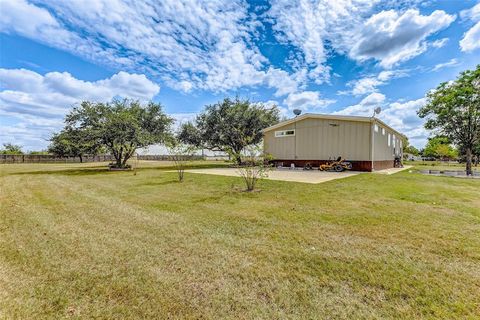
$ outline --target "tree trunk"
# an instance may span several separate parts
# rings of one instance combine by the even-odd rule
[[[120,155],[119,157],[118,153],[116,156],[115,154],[116,166],[117,168],[121,168],[122,164],[122,160]]]
[[[467,176],[470,175],[472,175],[472,149],[469,147],[467,147],[466,150],[466,172]]]
[[[242,161],[240,151],[239,153],[235,153],[234,155],[235,159],[235,162],[238,163],[236,164],[240,166],[242,165]]]
[[[83,159],[82,155],[79,155],[80,163],[83,163]]]
[[[130,153],[125,153],[124,160],[123,158],[122,164],[122,168],[126,166],[128,160],[130,159],[131,155]]]

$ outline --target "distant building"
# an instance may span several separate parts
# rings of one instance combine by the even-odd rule
[[[409,153],[405,153],[403,156],[405,160],[412,161],[423,161],[422,156],[412,155],[414,154]]]
[[[138,155],[147,156],[170,155],[170,153],[167,147],[161,144],[156,144],[146,147],[137,149],[136,151]],[[193,152],[194,155],[203,156],[207,159],[229,159],[228,153],[216,151],[212,151],[207,149],[198,149]]]
[[[290,166],[292,164],[303,167],[307,162],[316,167],[330,159],[335,159],[340,156],[353,164],[353,170],[362,171],[368,171],[379,170],[394,167],[394,158],[402,157],[403,141],[406,137],[377,118],[371,117],[314,114],[307,113],[267,128],[263,130],[264,138],[264,151],[272,156],[276,165]]]

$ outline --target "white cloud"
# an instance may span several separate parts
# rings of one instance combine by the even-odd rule
[[[144,73],[161,80],[170,87],[185,92],[200,89],[217,92],[222,92],[246,86],[266,85],[277,90],[277,95],[287,94],[294,91],[304,78],[298,77],[298,73],[291,74],[282,70],[272,67],[253,42],[252,38],[259,23],[254,16],[249,14],[247,5],[243,0],[221,1],[185,1],[169,0],[161,1],[149,0],[137,2],[103,0],[91,1],[56,1],[36,0],[34,5],[22,0],[4,0],[4,9],[0,18],[0,30],[11,33],[16,33],[67,51],[98,63],[122,70]],[[327,79],[329,69],[323,67],[314,71],[318,80]],[[276,77],[272,78],[274,72]]]
[[[432,42],[431,43],[430,45],[435,48],[441,48],[447,44],[449,40],[448,38],[441,38],[443,39],[439,39]]]
[[[115,97],[120,97],[144,100],[152,99],[159,91],[160,87],[148,79],[143,75],[120,72],[109,78],[91,82],[77,79],[68,73],[52,72],[42,75],[35,72],[23,69],[0,69],[0,113],[3,117],[16,118],[16,124],[8,127],[0,136],[2,141],[15,141],[33,147],[33,141],[37,141],[37,145],[44,146],[51,133],[61,127],[64,115],[68,112],[73,105],[83,100],[100,101],[108,101]]]
[[[418,117],[417,112],[426,102],[425,98],[403,102],[398,101],[393,103],[387,103],[384,95],[380,93],[373,93],[355,105],[349,106],[333,114],[367,116],[372,116],[374,108],[378,106],[382,107],[381,113],[377,116],[391,127],[404,134],[409,138],[410,143],[418,147],[423,147],[428,137],[428,133],[424,127],[424,120]]]
[[[421,15],[418,10],[410,9],[400,14],[401,13],[393,10],[383,11],[372,16],[366,21],[360,31],[359,36],[351,41],[355,41],[348,54],[353,58],[360,61],[371,59],[379,60],[382,67],[389,68],[399,63],[410,59],[424,52],[427,48],[426,38],[431,35],[447,27],[455,20],[455,16],[449,15],[443,11],[439,10],[434,11],[431,15]]]
[[[103,62],[112,65],[132,66],[132,62],[115,56],[115,51],[110,48],[103,48],[91,38],[79,35],[65,28],[48,10],[29,3],[24,0],[3,0],[1,4],[2,13],[0,16],[0,32],[21,34],[23,36],[49,45],[58,48],[72,52],[74,54],[80,55],[88,59]]]
[[[435,11],[429,16],[423,16],[413,9],[402,13],[391,10],[371,16],[374,9],[385,6],[381,0],[300,0],[296,1],[282,0],[272,2],[267,14],[258,16],[249,12],[248,7],[252,5],[242,0],[222,1],[207,1],[147,0],[139,2],[113,0],[81,1],[58,1],[36,0],[29,4],[26,0],[3,0],[0,21],[0,30],[9,33],[15,33],[72,53],[99,64],[122,70],[146,74],[174,89],[187,92],[199,89],[217,92],[223,92],[247,86],[266,86],[276,90],[276,96],[286,95],[305,89],[305,85],[309,80],[319,84],[329,82],[332,70],[325,62],[333,50],[347,55],[361,61],[372,58],[380,61],[382,66],[390,66],[424,52],[426,37],[448,25],[454,18],[441,11]],[[289,71],[274,67],[256,46],[258,31],[269,18],[278,41],[295,46]],[[436,41],[431,45],[441,45]]]
[[[319,92],[311,91],[304,91],[302,92],[289,94],[284,101],[284,103],[290,110],[295,109],[309,110],[314,109],[320,109],[325,107],[335,102],[335,100],[327,99],[321,99]]]
[[[463,37],[460,41],[461,50],[465,52],[469,52],[480,48],[480,2],[473,7],[469,9],[461,11],[460,15],[464,21],[469,21],[476,22],[476,24],[466,32],[464,33]]]
[[[310,69],[309,76],[315,78],[311,70],[325,64],[328,54],[328,46],[339,53],[346,53],[353,59],[360,61],[374,59],[378,61],[382,67],[389,68],[399,63],[410,59],[424,52],[427,48],[426,39],[431,35],[449,26],[455,19],[455,15],[450,15],[440,10],[435,11],[429,15],[421,15],[418,10],[414,9],[403,11],[387,10],[372,15],[372,11],[377,7],[386,7],[381,1],[357,0],[330,1],[324,0],[306,0],[288,1],[273,1],[268,15],[273,21],[273,26],[277,39],[296,47],[301,51],[304,64]],[[447,43],[444,38],[442,41],[435,41],[431,45],[438,47]],[[400,1],[398,5],[399,9],[405,1]]]
[[[297,91],[299,81],[298,77],[290,76],[286,71],[275,68],[269,68],[266,73],[264,79],[265,84],[270,87],[277,88],[277,89],[274,95],[278,97]]]
[[[46,10],[30,4],[23,0],[9,1],[5,0],[1,2],[2,13],[0,16],[0,31],[5,32],[15,32],[27,37],[34,37],[38,40],[59,45],[63,45],[67,42],[70,41],[73,36],[71,33],[63,29],[54,17]]]
[[[182,91],[186,93],[190,92],[192,90],[193,86],[192,82],[185,80],[183,80],[177,83],[173,83],[172,86],[173,87],[178,90]]]
[[[373,93],[362,99],[361,104],[365,106],[375,106],[375,107],[382,104],[385,100],[385,96],[383,94],[379,93]]]
[[[473,27],[466,32],[460,42],[460,44],[461,50],[467,52],[475,50],[479,48],[480,48],[480,22],[477,22]]]
[[[192,112],[188,112],[190,113],[175,113],[169,114],[170,116],[174,118],[175,122],[174,125],[174,129],[179,128],[181,125],[194,120],[198,114],[199,113]]]
[[[426,102],[426,98],[420,98],[420,99],[403,102],[396,102],[392,103],[386,108],[382,112],[379,117],[381,119],[388,124],[408,137],[411,144],[419,148],[424,147],[424,146],[429,135],[428,131],[424,127],[424,120],[418,117],[417,112]]]
[[[377,0],[341,0],[337,1],[319,0],[314,1],[306,0],[280,0],[271,2],[271,7],[267,14],[272,20],[276,38],[281,42],[295,46],[301,52],[293,60],[294,67],[306,69],[309,78],[318,84],[329,82],[331,69],[325,64],[329,54],[326,44],[327,39],[335,49],[339,48],[338,42],[345,42],[341,39],[345,36],[347,31],[362,21],[362,15],[372,9]]]
[[[465,20],[470,20],[475,22],[480,20],[480,2],[476,4],[476,5],[469,9],[463,10],[460,13],[461,18]]]
[[[270,80],[267,72],[268,62],[251,41],[252,34],[258,23],[250,17],[245,3],[240,0],[226,2],[220,1],[181,1],[171,0],[158,2],[153,0],[138,3],[104,0],[99,0],[94,2],[70,1],[53,2],[40,0],[36,1],[41,7],[30,4],[23,0],[4,0],[0,25],[1,31],[19,34],[71,52],[93,61],[120,69],[146,73],[162,80],[170,87],[187,92],[196,89],[201,89],[219,92],[246,86],[253,86],[267,83],[281,92],[285,89],[276,87],[277,82]],[[288,72],[282,78],[289,78]],[[49,12],[56,12],[54,16]]]
[[[62,121],[58,121],[54,122],[50,121],[39,123],[38,119],[31,121],[31,119],[27,117],[21,122],[14,125],[2,125],[2,129],[0,132],[0,143],[10,142],[15,144],[19,144],[23,147],[25,151],[35,150],[39,150],[39,148],[44,148],[48,144],[47,139],[55,130],[62,125]]]
[[[276,106],[280,113],[280,117],[283,118],[290,118],[292,115],[292,111],[287,108],[282,106],[278,101],[274,100],[267,100],[269,101],[259,102],[262,104],[266,107],[269,108]]]
[[[409,75],[408,70],[402,70],[386,70],[382,71],[376,75],[369,75],[359,79],[348,82],[347,86],[352,88],[351,90],[340,93],[350,93],[357,96],[372,93],[378,91],[378,87],[387,84],[390,80],[398,78],[405,77]]]
[[[458,60],[455,58],[453,58],[448,61],[444,63],[440,63],[436,65],[432,68],[432,71],[437,71],[444,68],[458,66],[459,64]]]
[[[359,103],[355,105],[349,106],[341,110],[334,112],[334,114],[346,115],[369,116],[373,115],[373,111],[377,106],[382,106],[386,99],[385,95],[380,93],[374,92],[362,99]]]
[[[377,87],[382,84],[383,84],[383,81],[374,76],[370,76],[372,77],[367,77],[356,80],[347,84],[347,86],[352,86],[352,88],[351,93],[355,95],[363,95],[369,93],[371,93],[377,91]]]

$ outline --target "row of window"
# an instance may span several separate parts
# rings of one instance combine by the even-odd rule
[[[376,123],[374,127],[375,132],[378,132],[379,131],[379,127]],[[382,135],[385,135],[386,131],[385,132],[385,128],[382,127],[381,130],[382,128]]]
[[[389,133],[388,132],[388,137],[387,141],[388,147],[393,146],[393,148],[396,148],[396,136],[394,133],[393,135]],[[379,126],[376,124],[375,123],[374,130],[375,132],[379,132]],[[382,127],[381,129],[382,135],[385,135],[386,131],[385,128]],[[400,148],[402,148],[402,142],[400,139]]]

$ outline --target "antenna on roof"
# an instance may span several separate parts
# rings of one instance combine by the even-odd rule
[[[302,112],[302,110],[298,109],[294,109],[293,112],[295,115],[295,116],[299,116]]]
[[[372,117],[376,117],[374,116],[380,114],[382,110],[381,107],[376,107],[374,110]]]

